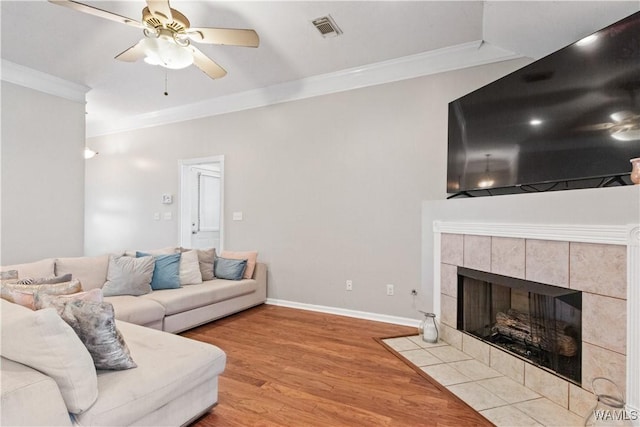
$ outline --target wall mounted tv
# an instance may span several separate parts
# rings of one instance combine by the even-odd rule
[[[630,159],[640,157],[640,11],[577,42],[528,65],[449,104],[447,192],[474,196],[629,184]]]

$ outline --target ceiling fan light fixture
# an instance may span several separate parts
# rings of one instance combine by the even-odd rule
[[[206,27],[192,28],[188,19],[181,12],[170,7],[170,0],[146,0],[147,5],[142,11],[142,21],[129,18],[85,4],[77,0],[49,0],[55,4],[62,5],[80,12],[117,22],[126,24],[142,30],[145,37],[134,45],[123,51],[115,57],[116,60],[132,63],[142,59],[148,64],[157,65],[171,69],[181,69],[194,65],[212,79],[218,79],[224,77],[227,73],[220,65],[191,44],[191,41],[208,44],[253,47],[259,47],[259,37],[255,30],[250,29]]]
[[[180,46],[170,37],[161,34],[158,38],[150,37],[145,38],[142,42],[145,55],[144,61],[152,65],[159,65],[171,69],[182,69],[192,65],[194,60],[192,51],[186,46]]]
[[[611,137],[619,141],[624,141],[626,142],[631,141],[635,141],[640,140],[640,129],[631,127],[624,127],[612,133],[611,132]]]

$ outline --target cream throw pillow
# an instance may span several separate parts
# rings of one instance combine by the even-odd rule
[[[197,251],[193,250],[189,251],[183,252],[181,254],[179,270],[180,285],[185,285],[202,283],[202,277],[199,264]]]
[[[51,377],[57,384],[69,412],[77,414],[87,410],[95,401],[98,395],[97,376],[91,356],[72,328],[52,309],[33,311],[4,300],[0,300],[2,326],[1,331],[1,353],[3,357],[31,367]]]
[[[151,292],[151,282],[155,266],[155,260],[150,256],[137,258],[126,256],[116,256],[110,255],[109,264],[107,274],[107,280],[102,289],[104,296],[129,295],[137,296],[146,294]]]
[[[255,268],[257,260],[258,251],[246,251],[242,252],[238,251],[223,251],[220,255],[221,258],[233,259],[240,260],[247,259],[247,266],[244,273],[243,278],[248,279],[252,278]]]

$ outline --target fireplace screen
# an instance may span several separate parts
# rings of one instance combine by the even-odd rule
[[[458,311],[457,328],[524,358],[536,365],[546,368],[567,379],[579,384],[581,380],[581,292],[505,276],[458,267]]]

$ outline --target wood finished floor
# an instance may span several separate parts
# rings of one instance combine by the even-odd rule
[[[227,353],[227,366],[219,381],[219,403],[213,411],[199,419],[194,425],[202,427],[213,426],[456,426],[489,426],[493,425],[448,391],[424,378],[382,346],[375,339],[415,333],[414,328],[274,306],[263,305],[185,332],[183,336],[217,345]]]

